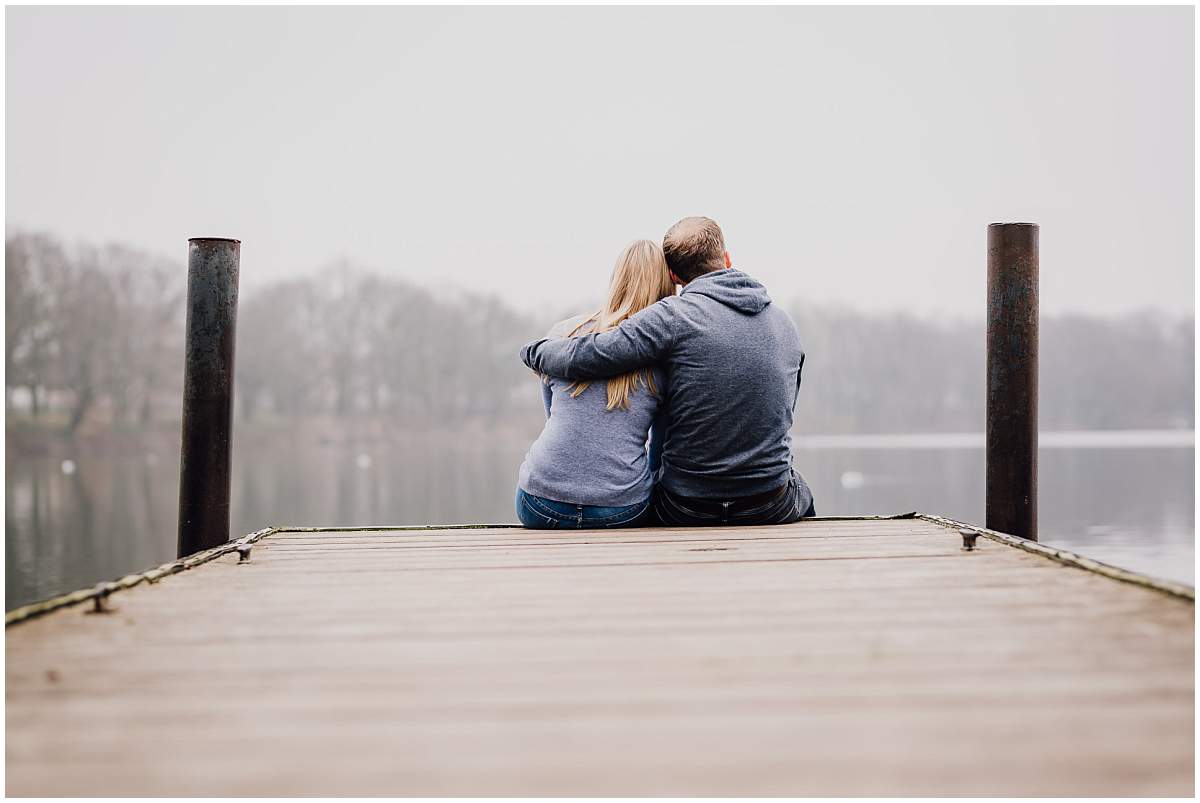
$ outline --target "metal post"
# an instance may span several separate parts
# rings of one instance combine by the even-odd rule
[[[178,536],[178,555],[182,557],[229,541],[230,513],[232,401],[237,301],[241,241],[227,238],[194,238],[189,240],[188,278]]]
[[[1037,541],[1038,377],[1038,316],[1039,226],[1028,223],[998,223],[988,226],[988,282],[986,444],[986,524],[987,528]]]

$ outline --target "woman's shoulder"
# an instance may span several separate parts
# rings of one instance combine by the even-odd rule
[[[560,321],[553,326],[548,333],[547,337],[559,338],[563,338],[568,336],[591,317],[590,315],[585,313],[574,316]]]

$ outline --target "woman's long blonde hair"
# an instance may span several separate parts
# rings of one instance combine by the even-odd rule
[[[604,305],[573,329],[567,336],[572,337],[614,329],[623,321],[661,299],[674,293],[675,287],[668,270],[662,250],[654,241],[636,240],[628,245],[617,258]],[[629,373],[611,378],[607,382],[607,410],[628,409],[630,395],[642,384],[650,393],[658,394],[650,368],[642,368]],[[589,386],[590,382],[576,382],[570,388],[570,394],[573,398],[578,396]]]

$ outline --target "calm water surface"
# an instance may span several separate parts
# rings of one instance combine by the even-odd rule
[[[235,535],[278,524],[343,525],[510,522],[516,470],[528,444],[524,437],[484,438],[412,438],[400,449],[363,443],[235,449],[232,520]],[[178,451],[164,450],[119,457],[6,457],[6,609],[157,565],[175,558]],[[1113,564],[1190,584],[1194,583],[1194,449],[1192,432],[1175,434],[1043,433],[1040,460],[1040,539]],[[981,435],[941,435],[862,438],[811,438],[797,443],[796,464],[812,486],[819,514],[836,515],[922,511],[982,523],[984,470]]]

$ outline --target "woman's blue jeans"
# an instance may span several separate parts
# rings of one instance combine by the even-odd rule
[[[519,488],[516,493],[515,504],[518,519],[524,527],[534,529],[598,529],[647,526],[652,515],[650,498],[626,507],[609,507],[581,505],[556,501],[532,495]]]

